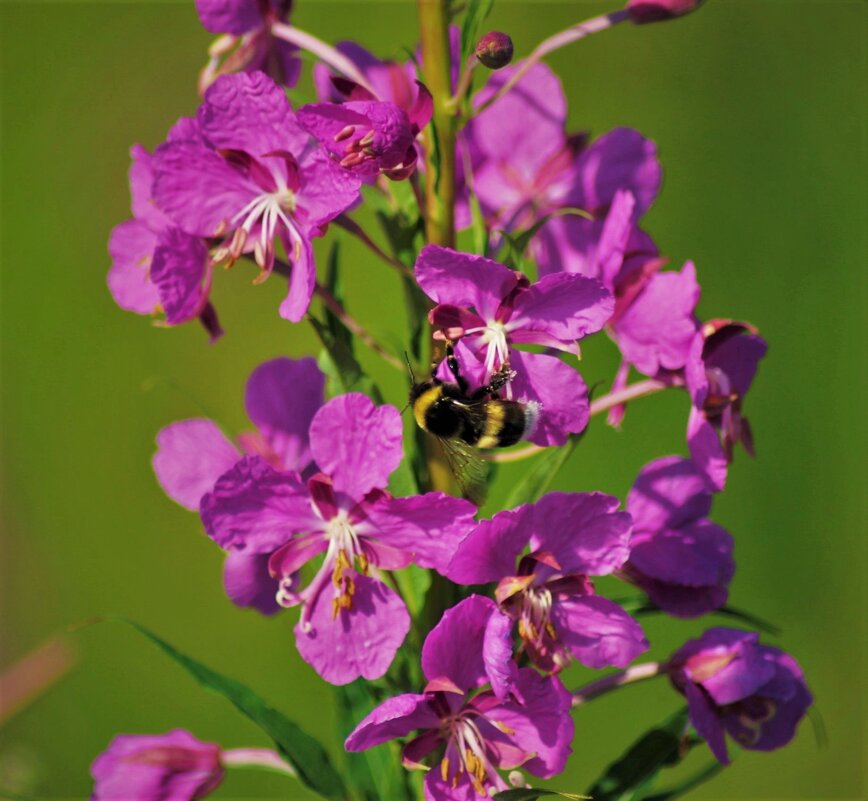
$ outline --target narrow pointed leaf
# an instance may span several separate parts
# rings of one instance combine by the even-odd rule
[[[650,730],[635,742],[621,758],[611,764],[589,790],[588,794],[596,801],[619,801],[635,798],[636,791],[650,787],[650,783],[664,766],[677,763],[683,757],[682,748],[685,730],[688,722],[688,713],[686,707],[676,713],[659,726]]]
[[[580,441],[582,435],[572,435],[564,446],[545,449],[532,466],[514,486],[507,499],[504,507],[510,509],[520,505],[537,501],[545,493]]]
[[[145,627],[131,620],[123,620],[151,641],[195,678],[204,687],[226,698],[240,711],[271,737],[281,754],[296,772],[300,781],[322,797],[342,801],[346,798],[346,792],[341,778],[335,770],[321,744],[280,712],[270,706],[260,697],[245,685],[222,675],[183,653]]]
[[[493,7],[493,0],[469,0],[461,31],[461,61],[462,67],[470,55],[474,52],[477,41],[480,37],[482,25]]]
[[[579,801],[589,799],[589,796],[550,790],[527,788],[522,788],[503,791],[494,795],[493,798],[497,801],[536,801],[538,799],[551,796]]]
[[[387,743],[359,753],[347,752],[348,780],[354,791],[354,797],[364,801],[412,801],[413,797],[408,786],[406,771],[401,767],[399,749],[395,743]],[[382,700],[372,692],[373,686],[360,678],[350,684],[334,688],[339,717],[338,723],[342,741],[355,727]]]
[[[716,761],[709,764],[703,769],[671,789],[645,797],[645,801],[670,801],[681,796],[714,777],[724,769],[724,765]]]

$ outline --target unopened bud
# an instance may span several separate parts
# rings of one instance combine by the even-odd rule
[[[475,54],[477,59],[486,67],[493,70],[501,69],[511,62],[514,50],[511,38],[505,33],[493,31],[484,35],[476,45]]]
[[[677,17],[682,16],[695,10],[700,6],[703,0],[629,0],[626,7],[632,21],[637,24],[668,20]]]

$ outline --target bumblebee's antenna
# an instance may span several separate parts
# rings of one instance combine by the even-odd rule
[[[404,353],[406,362],[411,379],[411,380],[414,385],[417,383],[413,369],[410,361],[408,352],[405,349]]]

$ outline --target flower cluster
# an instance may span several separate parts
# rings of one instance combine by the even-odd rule
[[[723,490],[736,442],[753,454],[753,439],[743,406],[767,345],[750,323],[700,318],[698,271],[691,260],[674,270],[643,226],[663,180],[655,142],[625,126],[595,137],[566,129],[567,101],[558,77],[540,59],[556,48],[626,20],[641,24],[685,15],[699,0],[630,0],[626,7],[556,34],[515,64],[510,36],[497,31],[481,36],[470,11],[463,30],[449,26],[438,3],[420,4],[423,31],[442,31],[406,63],[382,60],[352,41],[331,46],[292,25],[288,0],[196,0],[202,25],[220,36],[200,77],[201,104],[192,117],[181,117],[152,153],[136,144],[130,176],[133,217],[111,232],[109,288],[120,307],[175,325],[199,318],[214,339],[223,333],[208,295],[217,266],[257,264],[256,284],[277,272],[289,281],[279,315],[294,324],[309,318],[324,347],[319,358],[273,358],[252,370],[243,400],[254,429],[229,438],[215,421],[197,417],[160,430],[152,467],[167,496],[199,515],[207,537],[225,553],[224,585],[231,602],[267,615],[298,607],[294,633],[299,654],[333,686],[384,678],[344,746],[354,753],[403,737],[402,765],[423,771],[427,801],[470,801],[528,782],[517,769],[545,779],[562,771],[572,750],[573,708],[630,680],[665,674],[687,701],[691,723],[721,763],[728,762],[724,731],[746,749],[767,750],[789,743],[812,700],[796,660],[747,632],[712,627],[662,663],[633,664],[650,646],[642,627],[626,608],[691,619],[725,609],[735,568],[733,536],[709,517],[714,496]],[[402,360],[347,313],[335,255],[326,281],[318,277],[312,241],[326,235],[331,222],[357,238],[400,275],[413,323],[405,354],[433,362],[431,374],[418,382],[410,365],[412,418],[431,436],[407,437],[399,405],[389,404],[356,359],[358,342],[403,371]],[[685,454],[655,459],[641,469],[625,501],[601,491],[545,492],[562,462],[538,454],[578,441],[594,415],[608,410],[610,424],[622,425],[627,403],[668,388],[683,389],[688,403]],[[223,751],[180,730],[161,736],[119,736],[93,765],[95,797],[190,801],[212,792],[233,763],[290,769],[293,749]],[[490,461],[538,458],[530,478],[512,489],[512,508],[482,512],[471,492],[450,493],[468,469],[479,470],[480,444]],[[620,362],[609,393],[593,401],[577,366],[582,340],[605,332],[617,348]],[[292,105],[301,48],[314,55],[315,104]],[[573,662],[619,671],[572,693],[564,687],[562,671]],[[362,203],[373,205],[387,244],[382,248],[354,212]],[[620,579],[635,596],[617,603],[597,589],[595,579]],[[468,229],[474,247],[456,248],[455,229]]]

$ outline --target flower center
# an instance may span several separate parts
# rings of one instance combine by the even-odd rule
[[[535,587],[531,586],[517,596],[518,606],[517,611],[519,635],[525,643],[532,646],[541,647],[545,636],[556,639],[556,632],[550,620],[553,599],[550,590],[544,587]]]
[[[448,719],[445,723],[445,733],[452,748],[447,748],[447,753],[440,762],[441,779],[446,783],[451,778],[452,786],[456,787],[461,776],[466,773],[474,789],[479,795],[488,797],[486,786],[494,770],[485,752],[484,740],[474,720],[476,712],[463,711],[456,716]],[[454,764],[450,756],[450,752],[454,758]]]
[[[302,240],[301,235],[292,217],[297,205],[295,192],[281,184],[275,191],[261,193],[248,202],[230,221],[231,225],[237,226],[228,244],[220,248],[214,255],[214,261],[219,262],[229,258],[229,265],[235,262],[241,255],[255,226],[259,225],[259,235],[253,247],[256,262],[266,274],[270,273],[274,263],[274,239],[281,224],[286,231],[292,246],[290,256],[295,259],[299,258]]]
[[[324,564],[333,564],[332,577],[335,594],[332,603],[332,617],[336,618],[342,609],[351,610],[355,586],[352,576],[347,573],[357,568],[360,573],[367,574],[368,562],[362,544],[345,511],[341,510],[326,525],[325,536],[330,541]]]

